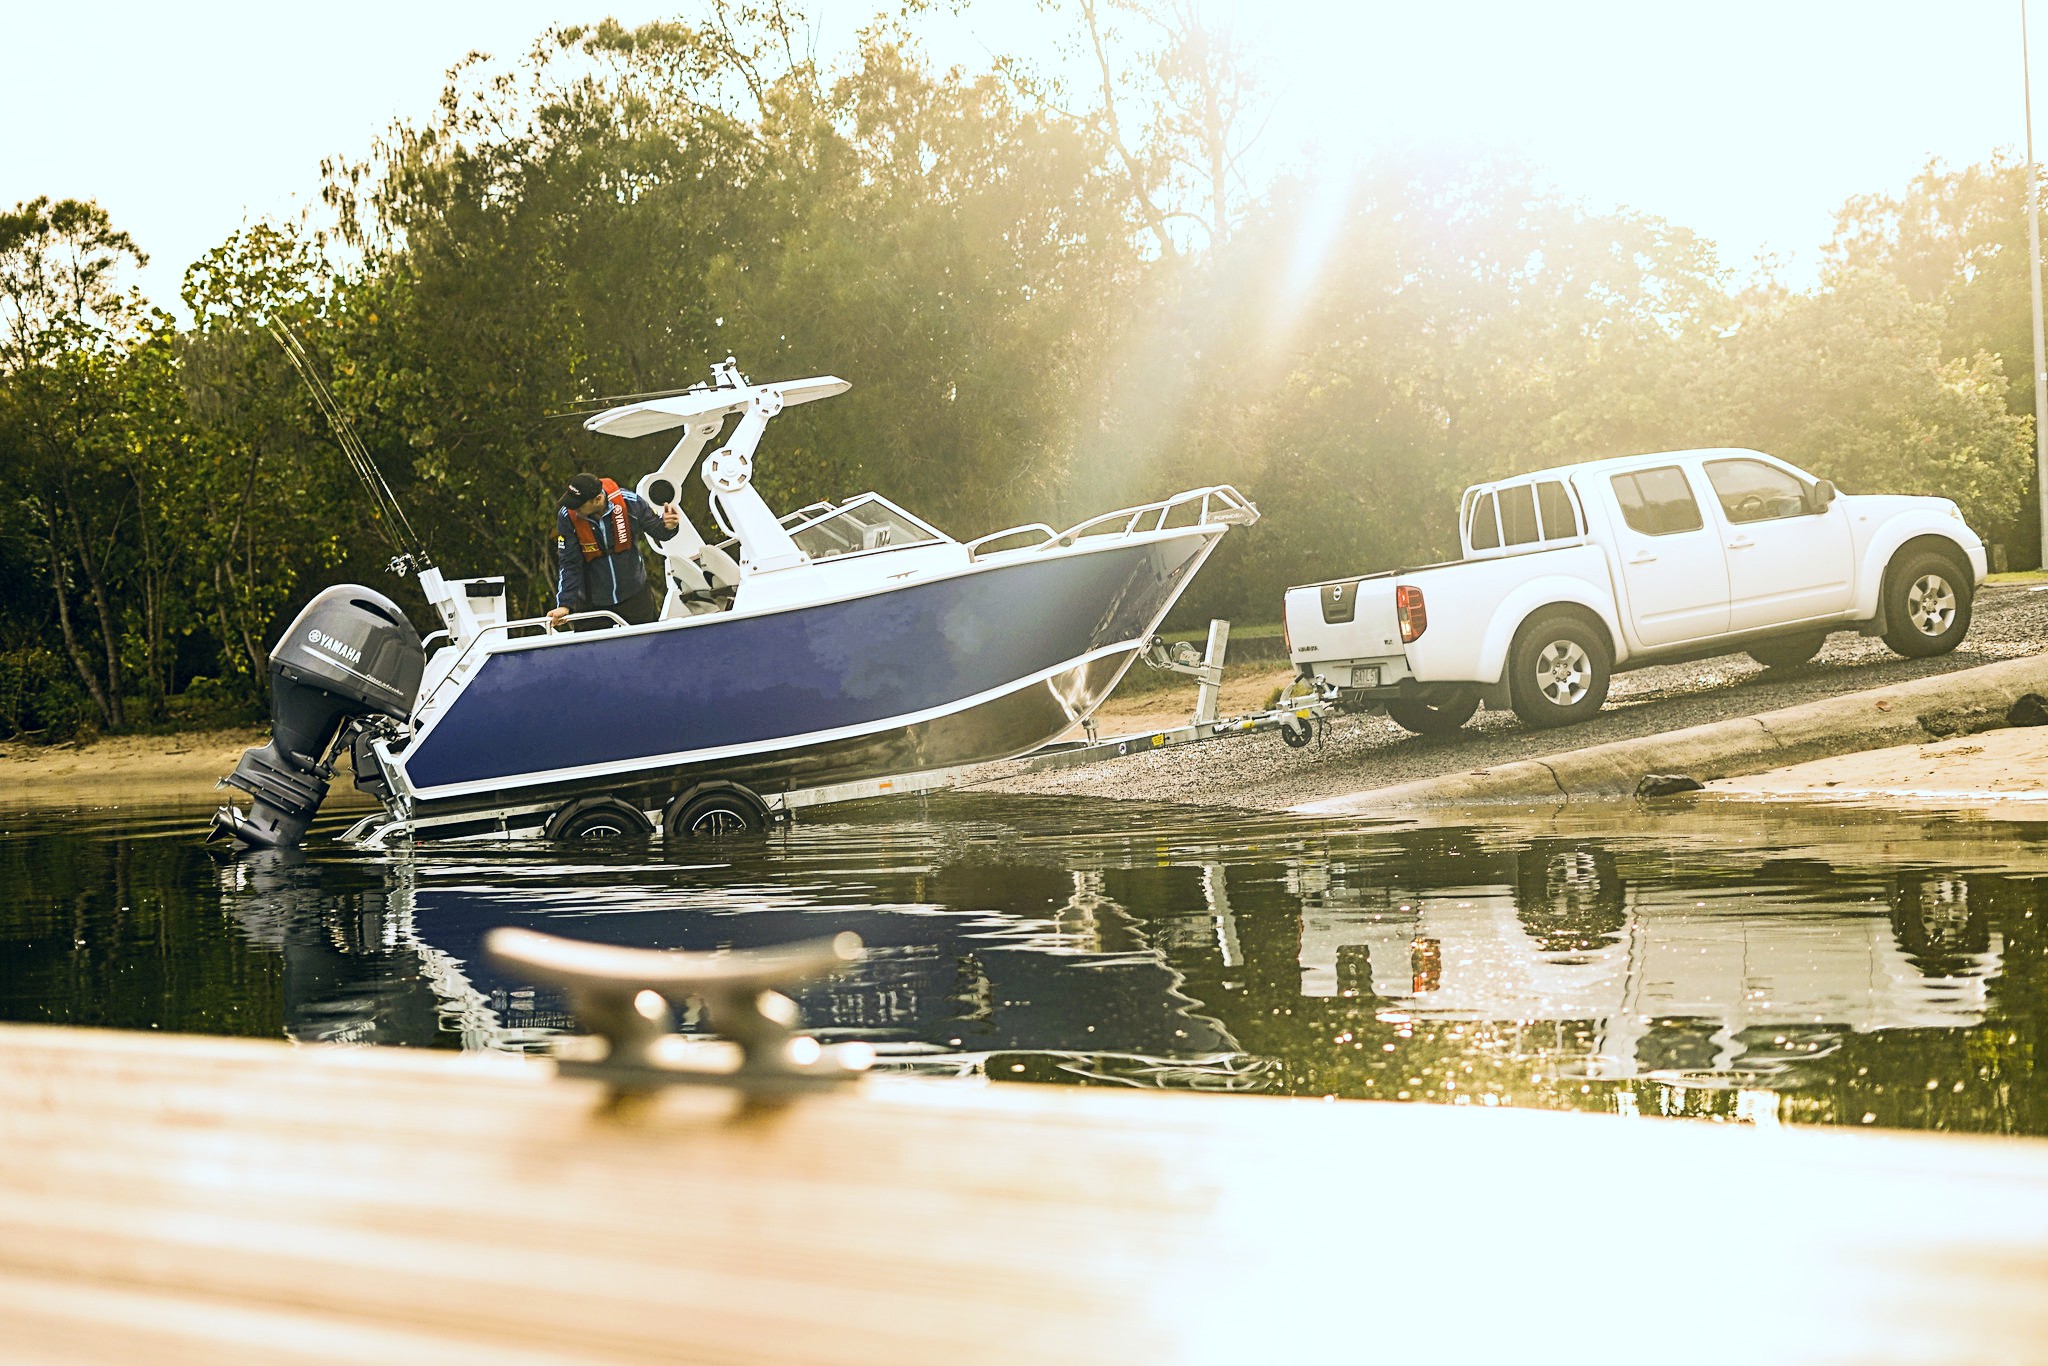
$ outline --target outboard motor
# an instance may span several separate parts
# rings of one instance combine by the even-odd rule
[[[247,814],[231,805],[218,809],[211,834],[231,837],[244,847],[295,847],[326,795],[346,726],[355,719],[380,716],[408,720],[418,693],[426,661],[419,636],[400,608],[384,595],[358,585],[341,585],[321,591],[297,616],[269,657],[273,736],[268,744],[247,750],[225,784],[244,790],[253,798]]]

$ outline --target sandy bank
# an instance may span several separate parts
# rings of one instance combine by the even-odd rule
[[[1914,806],[1970,811],[2003,820],[2048,821],[2048,726],[1987,731],[1926,744],[1905,745],[1806,762],[1744,777],[1722,779],[1707,784],[1707,798],[1815,801]]]
[[[161,735],[106,736],[79,743],[33,745],[20,742],[0,742],[0,801],[10,806],[105,805],[133,802],[209,802],[215,799],[215,782],[233,769],[243,750],[266,739],[267,731],[252,727]]]

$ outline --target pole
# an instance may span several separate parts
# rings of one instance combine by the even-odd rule
[[[2026,0],[2021,0],[2023,81],[2026,134],[2027,213],[2030,254],[2030,283],[2035,394],[2037,503],[2041,518],[2040,534],[2041,566],[2048,569],[2048,420],[2048,361],[2044,354],[2044,341],[2039,224],[2039,181],[2034,158],[2030,79],[2027,38]]]

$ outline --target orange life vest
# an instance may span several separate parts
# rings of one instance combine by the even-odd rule
[[[601,479],[601,488],[607,504],[596,520],[604,529],[605,546],[600,546],[597,530],[591,521],[573,508],[568,511],[586,563],[603,555],[623,553],[633,547],[631,521],[624,495],[614,480]]]

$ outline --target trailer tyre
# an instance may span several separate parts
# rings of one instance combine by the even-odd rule
[[[668,805],[663,815],[663,832],[666,839],[717,839],[761,832],[767,827],[767,806],[752,792],[738,783],[701,784],[681,794]]]
[[[1585,722],[1598,712],[1607,696],[1612,668],[1611,650],[1604,631],[1576,613],[1552,612],[1535,617],[1519,631],[1509,656],[1510,694],[1513,710],[1526,727],[1544,729]]]
[[[1888,570],[1885,585],[1885,644],[1906,658],[1927,657],[1952,652],[1966,635],[1972,615],[1972,589],[1968,573],[1959,569],[1952,558],[1930,549],[1902,555]]]
[[[545,829],[545,837],[554,841],[571,843],[608,842],[642,839],[652,834],[653,827],[644,814],[627,802],[613,797],[605,796],[578,799],[561,808],[549,821]]]
[[[1461,688],[1429,689],[1419,696],[1388,699],[1386,713],[1399,726],[1417,735],[1444,736],[1458,732],[1476,711],[1480,700],[1477,689]]]

